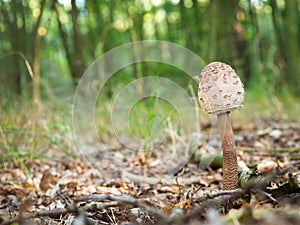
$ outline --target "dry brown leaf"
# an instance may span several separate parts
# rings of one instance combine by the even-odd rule
[[[57,184],[59,177],[58,179],[58,174],[56,172],[52,172],[49,170],[47,170],[44,172],[39,185],[42,191],[44,191],[44,192],[51,188],[55,185]]]

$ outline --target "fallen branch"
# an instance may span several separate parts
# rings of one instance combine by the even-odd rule
[[[125,171],[123,171],[122,174],[122,179],[124,180],[128,180],[135,183],[145,183],[150,185],[154,185],[159,183],[163,185],[177,185],[179,184],[185,186],[197,183],[201,184],[205,186],[208,186],[208,183],[199,177],[193,176],[195,177],[186,178],[178,177],[176,182],[176,177],[168,178],[157,178],[147,177],[130,173]]]

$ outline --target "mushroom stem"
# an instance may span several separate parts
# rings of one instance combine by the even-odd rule
[[[223,160],[223,178],[224,176],[223,185],[223,190],[233,190],[238,188],[238,167],[237,160],[236,147],[233,132],[229,118],[229,112],[225,112],[227,113],[221,113],[217,115],[218,119],[218,124],[222,140]]]

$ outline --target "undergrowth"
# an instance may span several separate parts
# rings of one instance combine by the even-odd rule
[[[48,158],[71,157],[74,155],[72,151],[72,131],[70,122],[71,118],[66,106],[62,106],[58,109],[50,104],[42,103],[20,102],[16,101],[3,103],[0,107],[2,113],[0,115],[0,156],[1,167],[6,168],[18,164],[26,173],[29,177],[29,171],[26,165],[34,159],[39,158]]]
[[[17,164],[29,174],[26,164],[36,158],[49,158],[53,159],[62,157],[75,158],[75,151],[76,145],[73,138],[71,111],[71,102],[66,102],[58,104],[43,102],[38,104],[29,102],[14,101],[16,102],[3,102],[0,106],[1,111],[0,118],[0,157],[1,167],[5,168]],[[122,132],[122,126],[129,126],[123,131],[130,131],[132,136],[143,141],[146,150],[146,145],[150,143],[154,140],[159,143],[164,138],[169,138],[170,141],[180,135],[180,116],[171,105],[159,99],[154,98],[150,98],[137,102],[132,108],[128,117],[127,124],[120,124],[118,132]],[[284,122],[299,122],[300,101],[286,90],[281,90],[281,95],[279,96],[264,92],[261,90],[246,90],[246,96],[243,109],[233,112],[231,116],[235,122],[241,124],[250,123],[254,123],[262,118]],[[103,104],[97,106],[96,115],[102,115],[96,118],[98,132],[101,141],[109,141],[116,138],[116,128],[112,127],[110,114],[113,101],[110,99]],[[210,116],[206,115],[198,108],[200,115],[200,123],[210,122]]]

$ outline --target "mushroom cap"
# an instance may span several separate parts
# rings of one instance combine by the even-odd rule
[[[231,66],[221,62],[212,62],[206,66],[202,71],[199,78],[199,82],[198,95],[201,106],[204,112],[211,114],[218,114],[231,111],[243,107],[241,104],[244,99],[244,86],[239,77]]]

